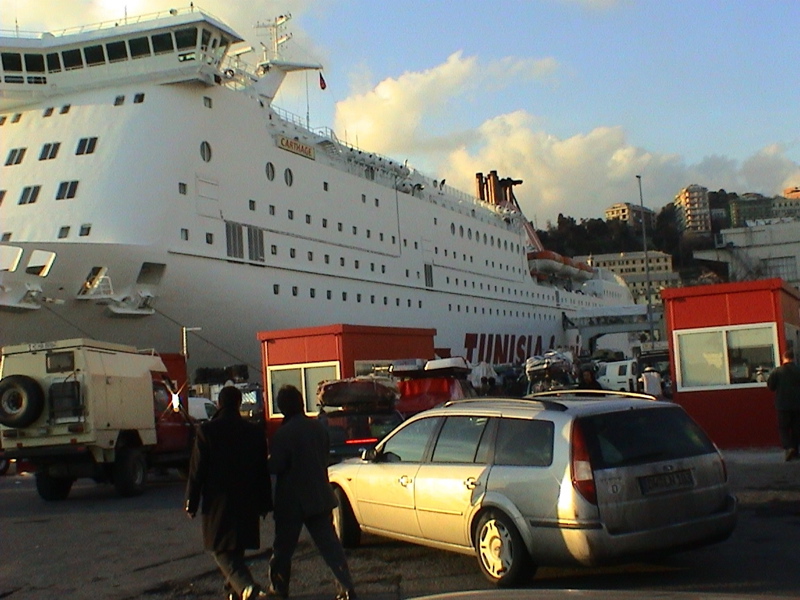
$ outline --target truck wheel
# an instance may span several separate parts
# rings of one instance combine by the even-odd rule
[[[43,500],[50,501],[61,501],[67,498],[71,490],[74,479],[54,477],[43,471],[37,471],[35,475],[36,487],[38,493]]]
[[[147,471],[147,466],[145,456],[140,448],[123,448],[118,451],[114,466],[113,479],[115,488],[120,495],[124,497],[136,496],[142,494],[145,486]]]
[[[11,375],[0,380],[0,423],[8,427],[24,428],[36,421],[44,410],[44,394],[40,385],[32,378],[22,375]]]

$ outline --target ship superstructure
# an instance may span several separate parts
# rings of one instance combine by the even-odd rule
[[[234,49],[244,40],[219,20],[196,7],[43,35],[4,34],[0,39],[1,62],[0,101],[0,301],[0,345],[83,336],[176,352],[188,329],[194,331],[190,355],[195,365],[260,364],[256,331],[339,323],[437,328],[436,346],[474,362],[517,362],[549,348],[577,344],[565,336],[561,321],[578,309],[633,302],[621,280],[543,250],[512,195],[514,181],[478,173],[476,196],[469,195],[393,160],[341,142],[330,129],[314,129],[271,104],[286,74],[321,66],[281,60],[278,45],[285,16],[272,22],[274,47],[253,67],[243,63],[249,48]]]

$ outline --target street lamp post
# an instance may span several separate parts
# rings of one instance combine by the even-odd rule
[[[188,361],[188,346],[187,333],[190,332],[200,331],[203,329],[200,327],[188,327],[182,326],[182,354],[185,360]]]
[[[636,175],[638,185],[640,200],[643,245],[645,266],[646,286],[647,316],[651,347],[654,342],[654,326],[652,316],[651,289],[649,261],[646,234],[646,227],[643,199],[641,175]]]

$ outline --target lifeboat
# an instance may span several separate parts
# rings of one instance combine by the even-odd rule
[[[574,262],[578,270],[578,273],[575,278],[580,281],[585,281],[592,278],[594,275],[594,270],[591,266],[584,262]]]
[[[574,260],[568,257],[563,257],[564,265],[562,270],[563,274],[571,279],[579,279],[581,271]]]
[[[528,258],[529,270],[533,273],[548,275],[555,274],[559,275],[563,273],[565,266],[564,257],[552,251],[543,250],[538,252],[529,253]]]

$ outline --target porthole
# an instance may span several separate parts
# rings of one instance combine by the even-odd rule
[[[269,181],[273,181],[275,176],[275,167],[273,163],[271,162],[267,162],[266,165],[266,174],[267,178]]]
[[[210,162],[212,155],[211,146],[207,141],[203,141],[200,147],[200,151],[201,157],[204,162]]]
[[[284,179],[287,186],[291,187],[293,183],[293,174],[291,170],[292,169],[287,168],[284,172]]]

